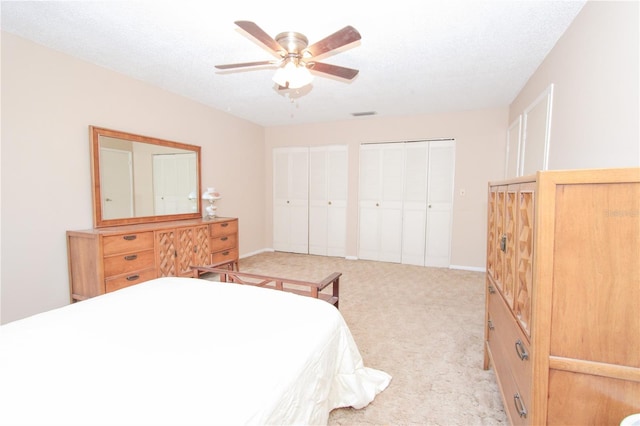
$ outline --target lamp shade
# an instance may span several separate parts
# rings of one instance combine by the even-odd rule
[[[303,65],[297,65],[290,61],[284,67],[278,68],[272,80],[280,86],[295,89],[302,87],[311,83],[313,79],[313,77],[309,70]]]

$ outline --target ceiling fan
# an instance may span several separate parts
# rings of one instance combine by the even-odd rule
[[[309,84],[313,78],[309,70],[334,76],[348,80],[355,78],[359,71],[355,69],[319,62],[313,59],[317,57],[361,39],[359,32],[351,26],[347,26],[319,41],[309,46],[308,38],[299,32],[283,32],[272,38],[256,24],[250,21],[238,21],[234,23],[257,39],[271,53],[280,59],[222,65],[215,65],[221,70],[277,64],[279,67],[273,79],[278,84],[280,89],[295,89]]]

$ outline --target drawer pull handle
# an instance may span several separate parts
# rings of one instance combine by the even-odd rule
[[[138,275],[134,275],[126,277],[126,280],[129,281],[134,281],[139,279],[141,277]]]
[[[523,401],[519,393],[515,393],[513,399],[514,397],[514,404],[518,413],[521,418],[526,418],[527,416],[527,411]]]
[[[128,261],[136,260],[138,256],[136,255],[128,255],[123,258]]]
[[[226,227],[230,224],[226,223],[223,223],[222,222],[221,227]]]
[[[223,237],[222,236],[221,241],[227,241],[228,239],[228,237]]]
[[[506,252],[507,235],[503,235],[501,238],[500,243],[500,250],[504,252]]]
[[[523,343],[519,338],[515,343],[515,348],[517,353],[519,357],[522,361],[527,360],[529,357],[528,353]]]
[[[488,290],[490,294],[495,294],[496,292],[495,288],[491,285],[489,285]]]
[[[122,237],[124,238],[122,239],[129,241],[135,240],[137,237],[137,235],[127,235]]]
[[[489,330],[493,330],[495,329],[495,325],[494,327],[492,320],[488,320],[488,326]]]
[[[229,251],[225,251],[221,253],[223,254],[222,255],[226,256],[229,255],[230,252]]]

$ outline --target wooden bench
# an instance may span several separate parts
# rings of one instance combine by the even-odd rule
[[[323,300],[339,308],[339,279],[342,274],[338,272],[334,272],[319,282],[306,281],[249,273],[241,272],[237,270],[237,264],[233,260],[216,264],[204,266],[191,266],[195,277],[206,272],[218,274],[220,282],[227,282],[239,284],[250,285],[288,292]],[[321,292],[326,289],[326,292]]]

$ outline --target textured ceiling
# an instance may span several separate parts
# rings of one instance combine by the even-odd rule
[[[224,2],[177,1],[1,1],[2,30],[130,76],[264,126],[270,126],[357,119],[351,113],[375,111],[379,117],[466,110],[508,106],[584,5],[584,1],[493,1],[397,0],[387,3],[354,0],[292,1],[237,0]],[[350,24],[362,34],[362,40],[321,58],[323,62],[359,69],[359,75],[351,82],[316,75],[312,85],[289,93],[277,90],[272,80],[275,68],[265,67],[232,72],[216,70],[213,65],[274,59],[259,43],[233,24],[238,20],[252,20],[271,36],[286,31],[302,32],[313,43]]]

